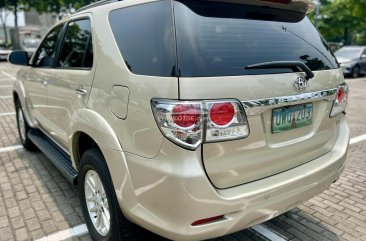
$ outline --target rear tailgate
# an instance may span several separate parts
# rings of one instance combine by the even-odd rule
[[[292,82],[294,74],[281,74],[256,76],[254,81],[253,76],[213,78],[198,79],[194,78],[187,78],[181,79],[181,99],[195,99],[199,97],[204,99],[233,98],[239,99],[247,106],[246,110],[251,134],[246,139],[226,142],[208,143],[203,145],[203,160],[206,171],[212,183],[219,188],[225,188],[249,182],[276,174],[290,169],[310,161],[325,154],[331,150],[338,134],[337,118],[329,118],[330,111],[334,100],[337,85],[344,79],[340,70],[329,70],[315,73],[315,78],[311,80],[306,93],[300,94],[293,89]],[[284,106],[301,105],[305,103],[313,103],[312,124],[307,126],[272,134],[272,110]],[[272,103],[278,104],[263,105],[259,103]],[[207,86],[210,86],[210,91],[207,91]],[[258,93],[261,93],[261,98],[258,98]],[[244,82],[247,87],[243,88]],[[261,102],[264,99],[268,101]]]
[[[343,81],[343,75],[339,69],[336,59],[311,23],[304,15],[290,11],[228,3],[218,3],[202,1],[175,1],[175,11],[177,38],[178,62],[181,75],[179,82],[180,86],[180,98],[184,100],[236,98],[244,103],[249,122],[250,134],[246,139],[226,142],[208,143],[203,145],[203,161],[208,177],[217,188],[227,188],[271,176],[303,164],[325,154],[331,150],[338,134],[337,118],[328,118],[336,92],[337,85]],[[297,123],[292,123],[291,129],[280,132],[272,130],[273,110],[282,107],[288,108],[299,105],[294,108],[311,108],[311,116],[306,125],[295,129]],[[303,74],[293,69],[245,69],[246,66],[271,61],[302,61],[314,72],[315,77],[308,81],[307,88],[300,90],[294,87],[294,78]]]

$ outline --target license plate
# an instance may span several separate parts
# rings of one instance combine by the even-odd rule
[[[286,107],[282,108],[274,109],[272,113],[272,132],[277,133],[306,126],[312,124],[313,110],[313,104],[305,104],[303,105],[299,105]]]

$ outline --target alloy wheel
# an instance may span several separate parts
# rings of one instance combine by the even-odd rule
[[[110,213],[107,196],[99,175],[93,170],[89,170],[86,174],[84,183],[85,196],[88,212],[95,229],[97,230],[99,234],[103,236],[107,236],[111,228]]]

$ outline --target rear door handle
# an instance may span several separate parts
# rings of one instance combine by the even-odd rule
[[[84,89],[80,87],[79,87],[75,89],[75,93],[78,95],[81,95],[82,96],[87,94],[87,90]]]
[[[43,81],[45,80],[41,81],[41,87],[46,87],[48,83],[46,82],[48,81]]]

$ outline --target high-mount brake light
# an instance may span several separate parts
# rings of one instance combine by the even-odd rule
[[[349,93],[348,85],[345,83],[339,85],[337,91],[336,98],[334,101],[332,109],[330,115],[331,118],[336,116],[342,113],[345,113],[347,107],[348,101],[348,91]]]
[[[174,143],[187,149],[194,150],[204,142],[214,142],[239,139],[249,136],[249,128],[247,118],[243,106],[239,101],[235,100],[205,101],[179,101],[160,99],[153,99],[151,103],[153,112],[157,125],[165,137]]]
[[[260,0],[260,1],[273,3],[282,4],[287,4],[291,2],[291,0]]]

